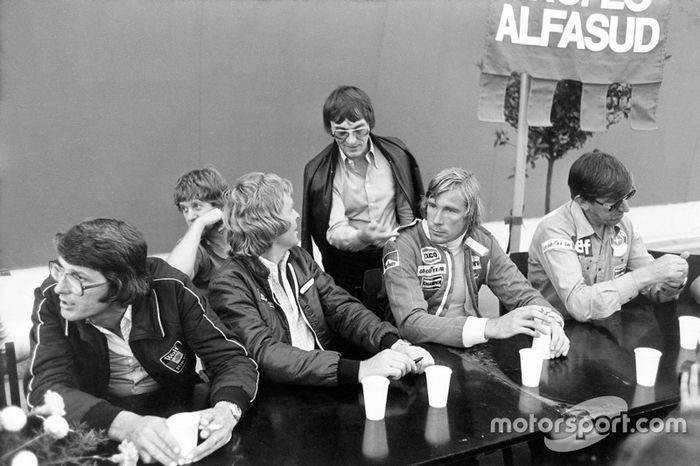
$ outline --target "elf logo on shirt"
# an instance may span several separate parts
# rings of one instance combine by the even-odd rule
[[[592,251],[592,244],[590,238],[582,238],[575,242],[574,248],[578,255],[589,257],[593,256]]]
[[[166,354],[160,358],[161,363],[173,372],[180,373],[184,367],[186,360],[186,356],[183,349],[183,345],[178,339],[174,344],[170,350]]]

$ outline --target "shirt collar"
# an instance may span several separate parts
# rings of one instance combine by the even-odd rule
[[[280,270],[284,269],[289,257],[290,252],[287,250],[278,265],[277,264],[267,259],[262,256],[259,256],[259,259],[264,266],[270,271],[270,276],[278,277]]]
[[[369,149],[365,157],[368,163],[372,164],[376,169],[377,167],[375,156],[375,147],[370,136],[369,141]],[[345,155],[340,145],[336,143],[338,147],[339,152],[341,159],[344,165],[348,162],[349,158]]]
[[[445,243],[439,243],[433,240],[430,233],[427,220],[423,219],[421,222],[421,226],[427,238],[434,243],[444,247],[450,249],[457,245],[461,244],[464,240],[466,235],[466,231],[461,235],[457,238],[449,242]]]
[[[120,330],[123,338],[128,342],[130,335],[132,327],[132,306],[133,305],[129,304],[123,316],[120,321]],[[86,321],[95,327],[103,333],[111,331],[102,326],[95,324],[89,317]]]

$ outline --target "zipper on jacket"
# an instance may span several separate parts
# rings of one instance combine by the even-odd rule
[[[452,270],[452,259],[449,250],[440,246],[447,258],[448,274],[448,280],[446,288],[441,302],[435,314],[436,316],[440,316],[443,310],[449,295],[451,287],[453,271]]]
[[[316,333],[313,328],[310,324],[304,312],[303,311],[299,301],[299,286],[295,271],[291,264],[287,263],[287,267],[289,268],[290,274],[294,283],[294,288],[293,286],[295,297],[294,295],[299,312],[308,328],[309,328],[314,336],[314,339],[320,350],[325,350],[321,344]]]

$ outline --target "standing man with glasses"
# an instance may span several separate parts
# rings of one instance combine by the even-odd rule
[[[302,247],[312,254],[312,237],[320,252],[325,270],[333,277],[336,283],[356,297],[361,298],[364,273],[368,270],[381,267],[382,249],[387,240],[396,234],[395,229],[420,217],[419,203],[424,190],[421,175],[416,160],[402,141],[396,138],[378,136],[372,133],[375,123],[374,111],[368,95],[358,87],[340,86],[329,95],[323,107],[323,121],[326,130],[334,140],[305,166],[302,221]]]
[[[58,234],[55,241],[58,258],[49,263],[50,275],[35,292],[35,302],[32,315],[30,380],[28,386],[28,403],[30,407],[40,405],[47,390],[55,391],[64,398],[67,421],[74,424],[81,422],[92,428],[104,429],[112,440],[131,440],[135,445],[142,461],[173,465],[197,461],[227,443],[236,424],[256,395],[258,378],[257,365],[212,312],[206,311],[187,276],[160,259],[147,257],[147,246],[141,234],[126,222],[110,219],[94,219],[75,225],[64,234]],[[195,355],[201,357],[210,379],[210,408],[200,411],[200,436],[205,440],[185,456],[181,455],[176,440],[167,427],[165,418],[132,411],[133,397],[142,395],[166,404],[190,393],[194,385],[202,381],[195,370]]]
[[[631,175],[625,166],[613,156],[596,150],[583,155],[571,166],[568,179],[571,200],[543,218],[535,231],[529,251],[528,278],[544,297],[566,316],[582,321],[605,318],[620,310],[621,306],[641,294],[656,302],[665,302],[676,298],[682,290],[688,274],[687,253],[680,255],[667,254],[655,260],[649,253],[626,213],[629,209],[628,201],[636,192]]]

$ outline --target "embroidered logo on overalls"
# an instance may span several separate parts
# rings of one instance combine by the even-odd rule
[[[626,264],[622,264],[622,265],[615,267],[613,271],[613,278],[619,278],[625,274],[627,270],[627,266]]]
[[[384,272],[392,268],[400,265],[399,259],[398,250],[394,250],[389,252],[384,255],[383,260],[383,266]]]
[[[417,276],[421,276],[444,275],[446,272],[446,264],[442,263],[443,264],[429,265],[423,265],[418,267],[417,272]]]
[[[442,285],[444,276],[440,275],[433,275],[429,276],[425,276],[421,277],[421,288],[425,290],[435,290],[439,289]]]
[[[481,270],[481,258],[478,256],[474,255],[471,259],[472,264],[472,268],[475,272]]]
[[[574,248],[579,256],[583,256],[590,257],[593,255],[592,250],[592,244],[590,238],[586,237],[588,238],[583,238],[576,241]]]
[[[436,248],[432,247],[424,247],[420,249],[421,254],[423,263],[430,265],[430,264],[434,264],[440,261],[440,253]]]
[[[611,239],[611,243],[613,255],[615,257],[621,257],[626,253],[628,248],[627,237],[626,233],[622,230],[618,230],[615,235]]]
[[[168,353],[160,358],[161,363],[174,372],[180,373],[185,365],[186,357],[184,352],[182,343],[178,339]]]

